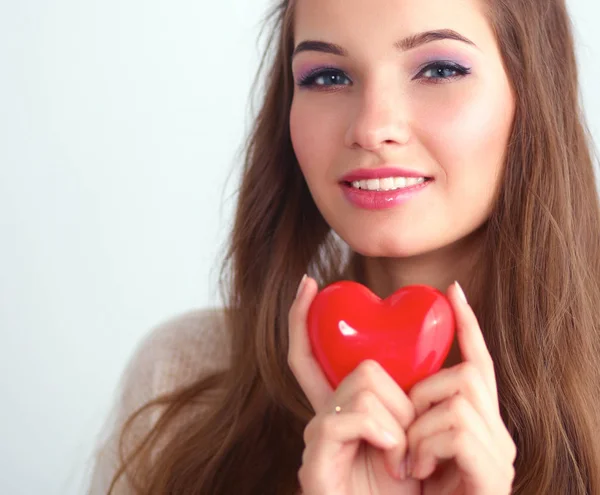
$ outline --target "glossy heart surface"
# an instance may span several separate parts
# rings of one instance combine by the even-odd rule
[[[455,331],[455,317],[450,304],[445,295],[436,289],[425,285],[405,286],[383,300],[363,285],[352,281],[341,281],[328,286],[318,293],[312,303],[308,315],[308,333],[313,353],[330,383],[334,388],[363,361],[369,359],[377,361],[406,392],[416,383],[438,371],[443,364],[453,342]]]

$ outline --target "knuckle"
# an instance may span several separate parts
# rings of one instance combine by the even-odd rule
[[[318,435],[324,437],[330,437],[335,434],[337,422],[335,417],[332,415],[327,415],[318,423],[317,432]]]
[[[375,421],[372,417],[365,415],[362,418],[362,424],[363,428],[367,431],[373,432],[377,429],[377,425]]]
[[[308,423],[303,432],[303,436],[304,444],[308,445],[316,435],[318,431],[320,420],[319,416],[316,416]]]
[[[372,360],[364,360],[357,368],[357,373],[362,383],[368,388],[372,388],[377,381],[377,379],[381,370],[379,365],[376,361]]]
[[[464,362],[459,365],[458,371],[458,375],[461,382],[468,387],[475,383],[480,377],[479,372],[473,364],[469,362]]]
[[[466,399],[460,395],[455,395],[448,400],[446,406],[453,418],[458,421],[458,425],[463,425],[466,418],[468,405]]]
[[[456,430],[452,440],[452,448],[454,452],[470,452],[471,441],[470,434],[465,430]]]
[[[416,417],[416,413],[415,408],[412,402],[407,401],[406,403],[402,404],[400,409],[398,413],[399,415],[399,422],[403,429],[406,429],[412,424]]]
[[[377,435],[379,432],[379,427],[377,423],[372,417],[366,416],[363,419],[362,423],[365,433],[369,433],[373,435]]]
[[[375,394],[369,390],[361,390],[356,396],[354,403],[354,409],[359,412],[367,413],[373,410],[377,401]]]
[[[418,410],[422,409],[428,405],[427,395],[426,388],[421,383],[417,383],[417,384],[413,386],[408,395],[409,403],[411,406],[410,412],[411,410],[413,417],[416,416]]]
[[[419,382],[414,385],[410,390],[408,394],[408,397],[411,402],[412,403],[416,403],[420,400],[421,383]]]
[[[313,422],[310,422],[305,428],[303,432],[303,439],[304,445],[308,445],[312,437],[312,428]]]

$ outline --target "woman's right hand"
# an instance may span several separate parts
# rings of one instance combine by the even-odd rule
[[[406,430],[416,416],[412,403],[404,392],[376,361],[365,361],[346,377],[334,391],[312,354],[306,326],[308,310],[318,290],[316,282],[307,277],[300,286],[298,295],[289,311],[289,347],[288,358],[289,366],[314,409],[316,414],[304,431],[305,448],[301,468],[298,474],[303,495],[416,495],[420,494],[420,480],[405,479],[406,466],[404,462],[407,448]],[[336,406],[341,409],[336,413]]]

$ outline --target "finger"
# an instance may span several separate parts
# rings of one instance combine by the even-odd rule
[[[492,487],[504,494],[504,485],[510,486],[514,477],[514,470],[512,466],[497,462],[487,445],[467,430],[451,430],[438,433],[426,438],[419,444],[417,454],[420,463],[413,465],[412,476],[418,479],[424,479],[430,476],[438,463],[447,460],[453,459],[462,474],[463,481],[469,485],[474,492],[482,491],[489,492]]]
[[[298,294],[290,308],[288,319],[289,345],[288,354],[288,363],[295,377],[315,411],[323,409],[333,393],[333,390],[312,352],[307,330],[307,318],[309,307],[318,291],[318,287],[315,281],[309,277],[305,277],[300,285]]]
[[[454,310],[456,321],[457,338],[463,360],[473,363],[480,371],[489,390],[493,397],[497,397],[497,388],[493,362],[475,314],[467,301],[463,291],[457,281],[448,288],[448,298]]]
[[[386,413],[381,416],[385,418],[386,426],[391,419],[390,430],[399,437],[400,445],[386,452],[384,456],[387,469],[390,475],[401,480],[405,471],[403,463],[406,457],[406,443],[405,430],[414,421],[415,415],[414,406],[404,391],[376,361],[370,360],[365,360],[354,369],[339,385],[335,392],[334,401],[338,404],[350,404],[353,409],[365,412],[371,411],[375,414],[384,409]],[[370,410],[369,405],[376,403],[378,404]]]
[[[445,431],[456,430],[460,431],[465,430],[470,432],[484,444],[491,445],[495,442],[486,424],[467,399],[460,395],[456,395],[429,410],[422,415],[409,427],[407,434],[409,454],[413,465],[418,465],[421,460],[418,456],[419,446],[424,440]],[[502,462],[502,452],[496,449],[492,449],[491,454],[498,463]]]
[[[377,423],[390,433],[398,440],[398,444],[384,452],[384,462],[388,472],[393,478],[402,479],[401,467],[407,451],[407,443],[405,431],[401,426],[396,419],[381,401],[379,397],[371,390],[363,390],[353,397],[349,403],[344,403],[341,407],[342,414],[349,412],[357,412],[364,413],[375,419]]]
[[[468,400],[483,420],[492,436],[503,451],[513,456],[513,461],[516,454],[516,447],[500,415],[497,397],[492,398],[478,370],[469,362],[464,362],[451,368],[446,368],[416,384],[410,391],[409,396],[415,407],[417,416],[421,415],[435,404],[440,403],[456,395],[462,395]]]
[[[446,368],[416,384],[409,393],[409,397],[414,405],[417,416],[421,415],[435,404],[440,403],[458,394],[463,395],[472,405],[480,416],[484,418],[490,430],[496,428],[500,419],[495,403],[497,399],[491,397],[489,392],[478,369],[469,362],[464,362],[450,368]]]
[[[373,360],[365,360],[360,364],[349,374],[345,377],[336,390],[336,400],[343,402],[348,402],[361,391],[366,390],[373,392],[390,412],[395,419],[404,430],[413,422],[416,415],[414,405],[406,394],[402,389],[391,377],[379,363]]]
[[[345,413],[340,415],[330,414],[322,414],[311,421],[307,427],[305,433],[311,440],[307,442],[302,458],[302,465],[298,473],[304,493],[330,493],[323,489],[331,484],[330,476],[333,470],[349,470],[348,462],[354,458],[363,441],[382,449],[393,448],[397,443],[397,439],[377,422],[373,417],[364,413]]]
[[[365,441],[378,448],[385,450],[392,448],[398,445],[400,441],[396,436],[382,425],[370,413],[354,412],[336,414],[328,414],[320,417],[307,426],[305,436],[307,449],[310,449],[312,461],[329,461],[333,456],[337,455],[342,447],[349,442]]]

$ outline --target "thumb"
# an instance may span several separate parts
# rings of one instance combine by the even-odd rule
[[[318,287],[316,281],[305,275],[300,284],[297,295],[289,311],[288,324],[289,340],[288,363],[294,375],[315,411],[321,410],[327,403],[332,394],[333,390],[319,364],[313,355],[308,335],[307,324],[308,310],[318,291]]]

